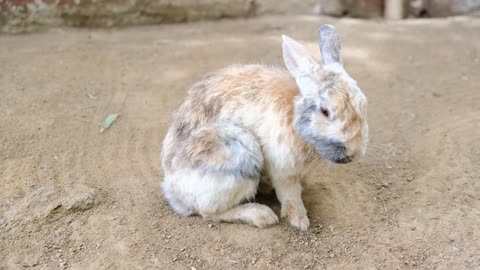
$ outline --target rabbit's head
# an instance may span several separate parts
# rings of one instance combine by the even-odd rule
[[[297,133],[303,140],[313,145],[324,158],[336,163],[347,163],[364,154],[366,150],[368,138],[367,111],[367,100],[357,84],[347,73],[343,66],[340,53],[341,47],[339,34],[332,25],[323,25],[319,31],[319,44],[322,57],[322,64],[317,63],[309,53],[305,47],[287,36],[282,36],[283,58],[288,69],[295,79],[301,94],[295,99],[294,126]]]

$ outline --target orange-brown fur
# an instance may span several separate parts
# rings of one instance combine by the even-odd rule
[[[215,120],[222,114],[231,114],[242,106],[260,106],[264,111],[271,107],[282,115],[281,124],[285,131],[277,140],[281,143],[288,142],[292,143],[293,149],[300,159],[306,159],[309,147],[295,133],[293,126],[294,99],[299,93],[294,80],[287,72],[279,69],[268,68],[260,65],[251,65],[240,68],[231,67],[209,75],[203,80],[192,87],[188,93],[186,101],[173,115],[171,132],[167,135],[171,140],[170,146],[165,150],[166,166],[173,166],[172,161],[180,145],[197,129]],[[202,155],[211,155],[204,150],[210,148],[207,144],[215,144],[215,138],[199,138],[197,145],[187,153],[183,151],[178,154],[192,161],[198,161],[203,160]],[[224,157],[219,152],[212,158],[220,160]]]

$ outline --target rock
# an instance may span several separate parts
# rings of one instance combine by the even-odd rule
[[[385,181],[383,181],[382,185],[384,188],[388,188],[390,184],[389,183],[386,179]]]
[[[268,14],[319,14],[319,5],[317,0],[292,0],[288,1],[268,0],[255,0],[255,15]],[[335,0],[331,2],[336,2]]]
[[[434,17],[440,17],[467,14],[476,10],[480,9],[480,1],[462,0],[428,0],[426,7],[428,15]]]
[[[366,17],[368,18],[375,17],[381,17],[383,14],[384,4],[384,0],[319,0],[319,14],[338,16]]]
[[[356,17],[365,17],[369,18],[376,17],[380,17],[383,15],[384,5],[384,0],[344,0],[347,11],[349,16]]]
[[[424,0],[410,0],[412,1],[408,1],[407,7],[406,7],[408,15],[416,17],[424,17],[426,14],[426,1]]]
[[[89,209],[93,207],[95,203],[95,197],[96,193],[94,189],[90,187],[80,184],[76,184],[69,190],[69,194],[62,199],[62,204],[67,211],[84,211]]]
[[[56,188],[53,184],[48,184],[33,191],[12,205],[5,213],[4,218],[0,220],[0,224],[8,224],[14,222],[30,222],[36,220],[41,220],[56,219],[77,211],[84,211],[93,207],[97,202],[96,197],[96,193],[94,189],[81,184],[75,184],[65,189]]]
[[[415,118],[416,117],[416,113],[408,111],[402,111],[401,114],[403,116],[407,116],[411,118]]]
[[[409,14],[418,17],[442,17],[460,15],[472,13],[476,11],[480,10],[480,1],[462,0],[415,0],[409,2],[408,11],[409,9]]]

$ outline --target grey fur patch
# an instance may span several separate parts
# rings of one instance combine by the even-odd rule
[[[180,139],[184,139],[188,134],[189,132],[187,131],[188,127],[187,129],[188,124],[184,122],[181,122],[180,124],[175,127],[175,131],[176,137]]]
[[[342,62],[340,53],[341,49],[341,40],[339,34],[333,26],[326,24],[321,26],[319,30],[319,44],[323,63],[326,65],[333,63],[340,63]]]
[[[328,138],[322,137],[316,137],[314,143],[314,145],[320,154],[327,159],[336,163],[346,163],[352,160],[347,156],[347,151],[345,145],[341,142],[335,141]]]
[[[203,168],[206,172],[224,175],[232,175],[239,176],[243,178],[255,179],[259,179],[263,166],[263,157],[262,153],[253,149],[249,149],[239,138],[225,137],[223,139],[222,146],[228,148],[228,151],[231,153],[230,158],[228,161],[220,166],[204,166]]]
[[[318,113],[319,108],[315,103],[313,99],[304,99],[300,113],[295,122],[295,128],[298,134],[302,137],[302,135],[306,135],[311,132],[310,129],[311,121],[314,113]]]
[[[210,174],[231,175],[255,180],[259,180],[263,167],[263,154],[255,136],[248,131],[238,126],[234,123],[228,120],[223,119],[211,124],[219,137],[219,141],[211,148],[205,151],[221,151],[228,154],[225,161],[221,163],[210,162],[207,160],[201,163],[195,164],[194,168],[196,168]]]

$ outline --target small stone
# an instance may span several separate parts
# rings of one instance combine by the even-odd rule
[[[408,176],[407,179],[408,182],[410,182],[414,180],[414,176]]]
[[[208,224],[208,228],[211,229],[213,228],[213,224]]]
[[[390,187],[389,186],[389,182],[385,180],[384,182],[383,180],[382,186],[386,188]]]
[[[96,196],[97,196],[96,192],[93,188],[80,184],[75,184],[69,191],[69,195],[62,198],[62,204],[64,208],[68,211],[84,211],[89,209],[93,207],[96,203]]]
[[[414,118],[416,117],[416,113],[415,112],[407,111],[402,111],[401,114],[402,116],[406,116],[413,119]]]
[[[333,254],[332,252],[329,256],[330,258],[334,258],[335,256],[334,252]]]
[[[198,270],[196,268],[192,266],[191,269],[192,270]]]
[[[122,225],[122,226],[127,224],[127,220],[124,216],[121,220],[120,218],[119,224]]]
[[[254,257],[253,259],[252,257],[251,263],[252,265],[256,263],[257,259]]]

